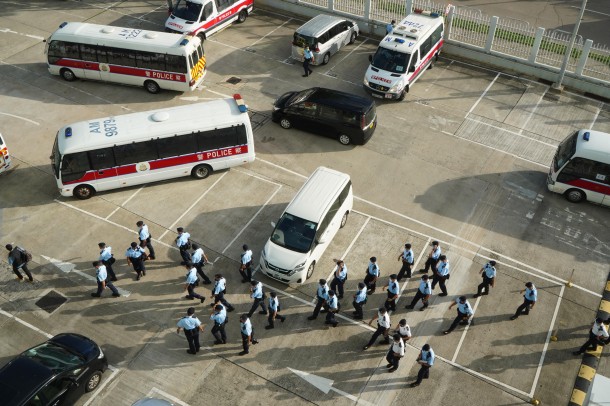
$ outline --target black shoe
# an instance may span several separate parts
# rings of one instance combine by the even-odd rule
[[[308,320],[314,320],[318,317],[314,316],[310,316],[309,315]]]
[[[440,293],[439,295],[440,297],[444,297],[448,295],[447,293]]]
[[[489,295],[489,292],[485,292],[483,293],[481,294],[483,295]]]
[[[268,325],[264,327],[266,328],[264,329],[269,330],[274,328],[274,326]]]
[[[286,316],[284,316],[279,320],[283,323],[286,319]]]
[[[219,340],[215,340],[214,343],[214,344],[218,345],[219,344],[223,344],[223,341]]]
[[[522,315],[529,315],[529,312],[523,312]]]
[[[199,352],[200,350],[200,348],[198,348],[197,347],[196,352]]]
[[[184,297],[184,298],[190,300],[194,300],[194,297],[188,296],[189,295],[185,296]]]
[[[477,298],[481,296],[481,295],[477,293],[478,294],[474,294],[473,297],[473,298]]]
[[[98,298],[102,296],[95,293],[91,293],[92,298],[93,297],[97,297]]]
[[[201,304],[203,304],[205,300],[205,297],[201,297],[200,300]]]
[[[363,347],[363,351],[368,349],[369,347],[370,346],[366,345]]]
[[[149,255],[148,259],[151,260],[155,260],[155,256],[151,256]]]
[[[238,353],[240,354],[238,355],[242,356],[250,353],[248,352],[250,351],[242,351]]]
[[[139,275],[137,275],[136,279],[138,282],[141,278],[141,276]]]
[[[363,316],[354,316],[354,319],[357,320],[363,320]]]
[[[312,74],[314,72],[311,70],[309,70],[309,74]]]
[[[249,282],[245,279],[242,279],[241,282],[242,283],[246,283]]]
[[[266,315],[269,314],[265,311],[259,311],[258,313],[264,315]]]
[[[406,305],[405,308],[408,309],[414,309],[414,306],[412,305]]]
[[[186,262],[185,261],[181,261],[180,264],[181,265],[185,266],[186,264]]]
[[[144,270],[142,273],[142,276],[146,276],[146,272]]]
[[[387,371],[391,373],[396,371],[398,369],[396,368],[392,368]]]
[[[236,309],[233,307],[231,307],[227,309],[228,312],[232,312]]]
[[[510,320],[514,320],[518,318],[518,316],[514,316],[510,317]]]
[[[112,278],[111,281],[114,282],[119,280],[115,277],[116,278]]]
[[[389,363],[386,365],[386,368],[389,368],[393,367],[393,364]]]
[[[121,296],[120,293],[113,293],[112,296],[115,297],[120,297]]]
[[[187,353],[194,355],[196,354],[196,350],[195,352],[189,349],[190,350],[186,350]]]
[[[335,321],[332,325],[333,327],[337,327],[338,323],[338,322]]]
[[[416,387],[420,385],[420,383],[415,382],[410,385],[412,387]]]
[[[424,311],[426,308],[426,306],[424,306],[419,309],[420,311]]]
[[[442,333],[445,335],[447,335],[451,333],[451,331],[449,330],[447,330]]]
[[[252,343],[254,345],[255,345],[259,343],[259,341],[258,340],[254,340],[253,338]]]
[[[208,280],[209,281],[204,281],[203,284],[208,285],[212,283],[212,282]]]
[[[428,271],[424,269],[420,269],[419,272],[422,273],[427,273]]]
[[[306,74],[302,75],[302,77],[307,77],[308,75],[309,74]]]
[[[343,299],[343,295],[339,295],[338,298],[339,299]]]

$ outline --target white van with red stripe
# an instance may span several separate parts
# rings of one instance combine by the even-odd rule
[[[437,59],[443,45],[444,23],[443,17],[436,13],[424,12],[420,10],[416,10],[395,26],[393,31],[384,37],[374,55],[369,56],[370,64],[364,77],[363,86],[372,96],[380,98],[403,100],[410,88],[426,69],[432,66]]]
[[[166,31],[199,36],[203,40],[212,34],[224,28],[236,20],[239,23],[244,22],[253,9],[253,4],[254,0],[178,0],[169,9],[170,14],[165,24]]]

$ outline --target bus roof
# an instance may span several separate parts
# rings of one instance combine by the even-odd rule
[[[349,175],[324,167],[318,167],[302,187],[286,209],[286,212],[306,220],[318,223],[322,220],[322,216],[326,213],[326,210],[350,179]]]
[[[391,33],[385,36],[379,45],[384,48],[393,49],[405,53],[412,53],[420,44],[420,39],[426,36],[438,26],[444,23],[443,18],[433,13],[429,13],[430,15],[418,13],[412,13],[398,23]]]
[[[216,128],[249,123],[248,113],[241,113],[237,101],[231,98],[175,107],[108,117],[79,122],[62,127],[57,134],[57,141],[60,154],[72,153],[125,144],[180,134],[186,134],[195,131],[203,131]]]
[[[579,131],[577,141],[575,156],[583,157],[604,163],[610,164],[610,134],[598,131],[584,129]],[[588,140],[585,140],[585,134],[589,133]]]
[[[52,34],[49,40],[72,41],[77,37],[79,43],[100,45],[105,46],[114,46],[127,49],[132,49],[144,51],[157,51],[161,48],[173,48],[177,50],[176,54],[183,54],[184,47],[188,44],[200,40],[189,36],[178,34],[119,27],[76,22],[69,22],[67,23],[62,23],[58,29]]]

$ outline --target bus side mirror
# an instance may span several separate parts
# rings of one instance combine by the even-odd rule
[[[316,240],[316,243],[321,244],[323,244],[327,242],[326,233],[325,233]]]
[[[272,222],[270,223],[273,228],[277,227],[276,226],[276,223],[274,222]]]
[[[371,55],[368,56],[369,62],[372,62],[373,56]]]
[[[408,70],[408,72],[415,72],[415,66],[410,66]]]

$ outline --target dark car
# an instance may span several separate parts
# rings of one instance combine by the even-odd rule
[[[62,333],[37,346],[25,351],[0,369],[0,403],[5,405],[18,406],[24,405],[31,406],[41,406],[71,404],[83,393],[92,391],[97,388],[101,380],[102,374],[108,367],[107,359],[98,345],[90,339],[82,335],[71,333]]]
[[[298,91],[289,92],[279,97],[274,103],[274,110],[272,114],[272,119],[286,129],[293,127],[310,132],[337,139],[342,144],[365,144],[371,137],[375,131],[377,118],[375,104],[372,100],[356,95],[335,90],[317,87],[297,92]]]

